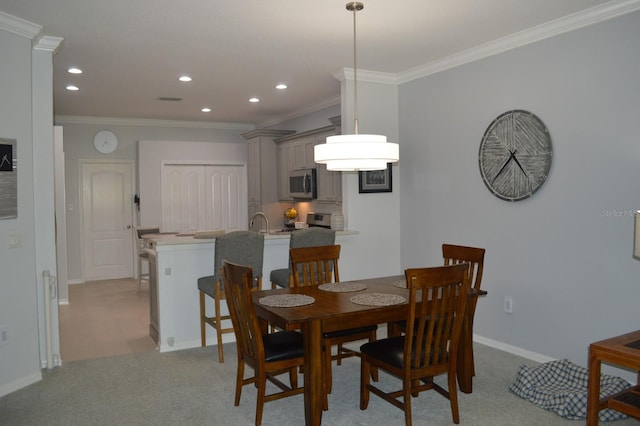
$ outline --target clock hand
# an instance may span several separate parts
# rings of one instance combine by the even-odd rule
[[[496,180],[502,173],[506,168],[509,163],[514,157],[515,150],[514,152],[512,152],[509,150],[510,155],[506,162],[504,164],[499,171],[494,177],[492,181],[492,185],[494,184]]]
[[[513,154],[514,155],[513,157],[517,165],[523,173],[527,179],[529,179],[529,175],[528,174],[524,169],[515,155],[516,151],[514,151]]]

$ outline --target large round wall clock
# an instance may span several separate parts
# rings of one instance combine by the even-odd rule
[[[480,144],[479,153],[479,167],[482,178],[486,186],[495,196],[508,201],[515,201],[522,200],[531,196],[542,186],[548,176],[552,159],[552,149],[551,140],[548,130],[542,121],[532,113],[522,110],[513,110],[504,113],[497,117],[487,128]]]

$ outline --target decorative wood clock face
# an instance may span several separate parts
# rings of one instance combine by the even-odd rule
[[[94,145],[97,150],[102,153],[111,153],[116,149],[118,145],[118,141],[116,135],[112,132],[107,130],[104,130],[97,132],[94,138]]]
[[[550,136],[548,130],[542,121],[532,113],[521,110],[514,110],[503,113],[494,120],[486,130],[481,142],[479,152],[479,167],[482,178],[486,186],[495,196],[508,201],[518,201],[529,197],[537,191],[545,181],[551,166],[552,154],[552,148]]]

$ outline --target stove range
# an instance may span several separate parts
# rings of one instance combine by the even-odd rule
[[[306,220],[307,227],[321,227],[329,229],[331,228],[331,213],[322,213],[308,212]],[[289,227],[285,227],[279,232],[293,232],[299,230],[300,228]]]

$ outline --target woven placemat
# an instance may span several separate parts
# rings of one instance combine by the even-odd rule
[[[349,292],[360,291],[366,289],[367,285],[363,283],[357,282],[347,282],[343,283],[328,283],[319,285],[318,287],[320,290],[332,292]]]
[[[400,281],[396,281],[392,284],[396,287],[401,288],[408,288],[407,285],[406,280],[398,280]]]
[[[376,293],[367,293],[361,294],[351,297],[351,301],[356,304],[370,306],[386,306],[404,303],[407,300],[402,296],[392,294]]]
[[[316,301],[314,298],[310,296],[297,294],[281,294],[277,295],[274,295],[263,297],[259,299],[259,303],[266,306],[275,307],[294,307],[307,305],[312,304]]]

